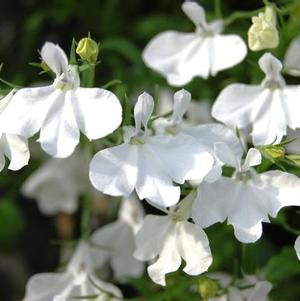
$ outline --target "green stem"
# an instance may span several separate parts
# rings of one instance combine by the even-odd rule
[[[234,12],[228,17],[224,19],[224,25],[227,26],[239,19],[245,19],[252,18],[252,16],[256,15],[259,13],[264,11],[264,8],[263,8],[248,12],[244,11],[238,11]]]
[[[220,0],[214,0],[215,13],[216,17],[216,18],[221,19],[222,19],[222,15],[221,2]]]
[[[91,206],[91,202],[88,196],[82,199],[82,204],[81,223],[81,239],[86,240],[89,238],[90,232],[90,222]]]
[[[83,87],[86,87],[90,88],[94,86],[95,78],[95,64],[90,64],[86,69],[82,71],[81,76],[82,74],[81,82]]]

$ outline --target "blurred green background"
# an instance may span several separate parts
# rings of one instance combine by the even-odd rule
[[[90,32],[92,38],[100,42],[100,58],[101,62],[97,68],[96,78],[97,86],[101,86],[115,78],[123,82],[113,88],[120,98],[124,99],[125,93],[130,96],[144,90],[152,93],[167,86],[166,81],[158,74],[146,68],[141,58],[141,52],[149,40],[157,33],[170,29],[181,31],[194,31],[193,24],[187,19],[181,10],[182,1],[174,0],[87,0],[83,1],[67,0],[40,1],[35,0],[0,0],[0,60],[3,64],[0,77],[8,81],[21,86],[49,80],[47,75],[38,75],[40,70],[29,65],[29,62],[39,62],[38,51],[46,40],[58,43],[68,54],[73,37],[78,41]],[[40,214],[34,202],[22,198],[19,191],[21,184],[40,163],[42,159],[32,159],[29,166],[18,172],[2,171],[0,181],[0,301],[21,301],[28,276],[38,272],[53,271],[57,265],[59,256],[59,247],[49,242],[58,238],[58,222],[60,217],[46,217]],[[275,300],[300,300],[300,264],[297,260],[292,247],[296,236],[289,233],[281,226],[287,221],[296,227],[300,227],[299,218],[294,208],[282,211],[278,225],[266,225],[263,239],[247,248],[247,261],[245,265],[250,273],[267,265],[267,276],[274,284],[275,288],[273,294]],[[262,52],[249,54],[244,62],[207,80],[196,78],[186,87],[192,94],[194,99],[199,100],[204,98],[212,101],[225,86],[232,82],[259,83],[263,76],[256,63]],[[217,225],[210,228],[208,232],[214,257],[214,269],[222,269],[232,272],[235,259],[240,257],[241,247],[234,239],[231,228],[224,225]],[[300,34],[300,0],[280,0],[275,2],[279,7],[295,3],[295,8],[290,15],[280,19],[279,24],[281,40],[279,48],[272,51],[278,58],[282,59],[291,39]],[[263,2],[258,0],[222,0],[222,16],[227,17],[235,11],[251,11],[263,7]],[[230,25],[225,31],[239,34],[246,40],[250,19],[240,19]],[[213,19],[215,14],[214,1],[210,0],[198,1],[207,9],[208,19]],[[180,294],[184,294],[185,285],[180,292],[180,285],[174,296],[169,300],[180,300]],[[136,281],[134,284],[138,290],[147,290],[144,283]],[[192,292],[181,300],[198,300],[196,295]],[[72,217],[75,224],[75,237],[79,214]],[[298,79],[286,78],[289,83],[299,83]],[[174,275],[175,279],[190,279],[181,275]],[[7,85],[1,84],[1,89],[7,89]]]

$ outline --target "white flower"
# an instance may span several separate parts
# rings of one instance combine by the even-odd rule
[[[291,75],[296,76],[300,76],[300,36],[294,38],[289,46],[284,58],[283,65],[286,72]]]
[[[252,125],[252,129],[251,136],[255,145],[261,145],[270,144],[281,141],[282,137],[286,134],[287,126],[293,129],[300,127],[300,120],[299,116],[300,106],[299,98],[300,92],[300,86],[287,86],[280,73],[282,67],[281,62],[274,57],[270,53],[266,53],[259,59],[259,64],[266,76],[261,85],[232,84],[227,87],[221,92],[213,106],[212,111],[212,116],[230,126],[236,128],[245,128]]]
[[[185,1],[182,5],[182,10],[195,25],[196,29],[194,33],[184,33],[173,31],[167,31],[161,33],[152,39],[143,52],[143,59],[146,65],[164,75],[170,85],[179,86],[189,83],[196,75],[207,79],[210,74],[214,76],[220,71],[231,67],[237,64],[243,60],[247,53],[247,49],[243,40],[238,35],[221,35],[223,28],[223,24],[222,20],[217,20],[210,23],[206,22],[204,9],[195,1]]]
[[[202,180],[212,167],[213,161],[212,156],[207,152],[197,143],[195,139],[186,135],[166,136],[151,136],[151,132],[147,126],[149,120],[153,110],[154,104],[152,97],[146,93],[142,93],[139,97],[134,109],[135,124],[135,128],[125,128],[124,143],[120,145],[100,151],[95,155],[90,164],[90,179],[95,188],[107,194],[115,196],[129,196],[135,188],[139,199],[147,198],[154,203],[167,207],[177,203],[180,196],[180,190],[179,186],[174,186],[173,182],[183,184],[185,180]]]
[[[137,247],[134,255],[138,260],[146,261],[155,260],[155,262],[149,266],[147,270],[150,277],[155,283],[162,285],[166,285],[165,274],[176,271],[180,266],[183,258],[186,264],[183,270],[190,275],[198,275],[206,271],[212,262],[212,258],[209,246],[209,241],[204,231],[198,226],[186,220],[190,217],[185,212],[181,212],[182,207],[186,212],[186,204],[189,208],[194,197],[192,193],[184,200],[180,204],[184,205],[176,211],[172,207],[167,216],[163,216],[147,215],[141,228],[138,232],[136,238],[136,243]]]
[[[42,213],[49,215],[61,212],[69,213],[74,213],[77,209],[79,196],[92,190],[92,187],[88,179],[88,158],[87,153],[79,149],[69,157],[65,159],[51,158],[32,174],[25,182],[22,187],[22,192],[26,197],[36,199],[39,208]]]
[[[118,220],[112,223],[106,225],[97,230],[92,234],[90,239],[94,248],[91,248],[94,258],[94,265],[98,267],[103,267],[108,262],[109,262],[114,272],[114,278],[118,280],[124,281],[128,276],[135,277],[141,276],[144,270],[144,264],[138,261],[132,256],[135,249],[135,234],[141,226],[144,218],[144,211],[139,201],[136,197],[132,196],[127,199],[123,199],[120,207]]]
[[[18,135],[9,134],[4,130],[0,127],[0,171],[2,171],[5,165],[5,156],[9,158],[10,162],[8,169],[15,170],[20,170],[23,166],[27,165],[29,160],[30,156],[27,139],[24,138]],[[0,116],[10,102],[13,96],[14,91],[12,91],[0,100]]]
[[[269,301],[268,294],[272,289],[272,285],[269,281],[260,280],[255,276],[250,276],[246,275],[241,279],[233,279],[233,277],[225,273],[220,272],[218,273],[212,273],[207,276],[212,279],[217,281],[222,289],[226,289],[227,293],[223,294],[218,297],[208,299],[207,301]]]
[[[253,23],[248,32],[248,40],[249,48],[253,51],[257,51],[268,48],[274,48],[278,47],[279,41],[279,34],[275,24],[277,23],[276,16],[275,5],[270,4],[266,6],[265,11],[260,13],[256,16],[252,17],[252,23]]]
[[[93,272],[93,263],[91,262],[89,257],[88,246],[85,242],[81,242],[76,249],[65,271],[58,273],[47,273],[37,274],[31,277],[27,283],[25,296],[23,301],[71,301],[77,298],[82,298],[93,295],[98,296],[109,294],[118,298],[122,298],[122,295],[119,289],[113,285],[102,281],[95,276]]]
[[[269,222],[269,215],[275,217],[280,209],[285,206],[300,206],[300,201],[299,197],[300,191],[300,180],[294,175],[287,173],[273,170],[259,174],[251,167],[261,164],[261,157],[260,152],[253,148],[249,150],[243,164],[241,164],[241,158],[236,158],[224,143],[217,143],[217,153],[223,162],[236,168],[236,170],[232,178],[226,177],[222,177],[217,181],[213,183],[201,183],[198,189],[198,194],[193,206],[192,217],[196,223],[205,228],[217,222],[223,222],[226,218],[228,223],[233,225],[236,238],[240,241],[246,243],[254,242],[260,238],[262,234],[262,222]]]
[[[106,90],[97,88],[80,88],[80,83],[78,74],[75,66],[68,65],[68,61],[66,55],[60,47],[48,42],[41,48],[41,56],[43,60],[55,74],[56,77],[52,85],[43,87],[27,88],[18,90],[13,97],[2,114],[1,126],[7,132],[20,135],[29,138],[40,130],[40,136],[39,141],[43,150],[55,157],[67,157],[72,153],[79,141],[80,132],[79,129],[90,139],[95,139],[103,137],[111,133],[120,125],[122,111],[121,106],[116,96],[112,93]]]
[[[300,236],[298,236],[295,242],[295,248],[298,259],[300,260]]]

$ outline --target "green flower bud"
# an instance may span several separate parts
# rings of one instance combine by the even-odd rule
[[[213,280],[208,278],[201,278],[199,281],[198,291],[200,295],[201,295],[203,299],[207,299],[212,298],[216,296],[219,290],[219,287],[216,281]]]
[[[277,145],[270,145],[272,146],[267,146],[262,148],[261,151],[268,157],[270,157],[275,160],[283,159],[285,155],[285,150],[283,146]]]
[[[95,41],[88,37],[80,40],[78,44],[76,49],[76,53],[80,56],[80,58],[89,62],[90,63],[96,63],[99,51],[98,45]]]
[[[275,6],[272,4],[266,6],[264,13],[259,13],[259,15],[252,17],[252,23],[253,23],[248,32],[248,42],[249,48],[253,51],[257,51],[262,50],[268,48],[276,48],[279,43],[279,34],[276,27],[276,15]]]

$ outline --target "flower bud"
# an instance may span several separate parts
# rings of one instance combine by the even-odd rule
[[[89,62],[90,63],[96,63],[97,61],[98,54],[99,50],[98,45],[95,41],[88,37],[80,40],[78,44],[76,49],[76,53],[80,56],[80,58]]]
[[[279,43],[279,34],[276,27],[276,14],[274,5],[271,4],[266,6],[264,13],[259,13],[259,15],[252,17],[252,23],[253,23],[248,32],[248,42],[249,48],[253,51],[257,51],[262,50],[268,48],[276,48]]]
[[[216,296],[219,290],[219,288],[218,284],[214,280],[207,278],[201,278],[199,281],[199,283],[198,290],[203,299],[207,299],[212,298]]]
[[[283,146],[277,145],[273,145],[271,146],[267,146],[262,148],[261,151],[268,157],[270,157],[275,160],[283,159],[285,155],[285,150]]]

